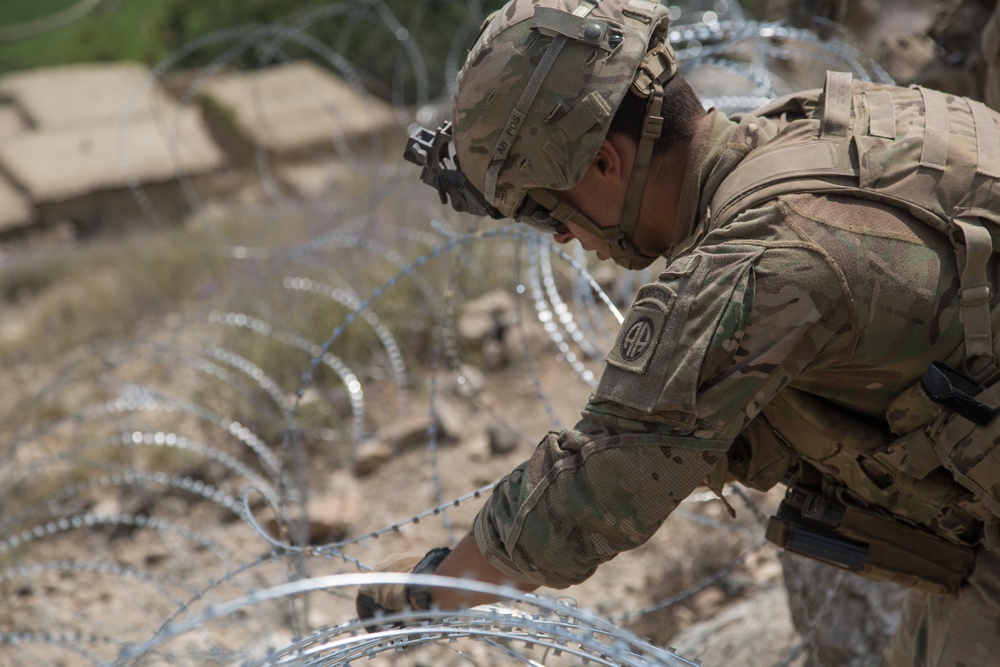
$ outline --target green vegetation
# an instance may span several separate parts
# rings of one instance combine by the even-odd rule
[[[315,285],[337,286],[337,276],[351,276],[350,283],[364,299],[401,270],[399,266],[352,248],[332,248],[303,263],[298,253],[238,261],[223,254],[218,235],[235,235],[266,248],[269,234],[283,240],[319,234],[315,220],[289,215],[276,226],[273,217],[233,214],[208,229],[190,225],[131,234],[101,236],[64,249],[55,249],[6,264],[0,272],[0,306],[9,325],[0,329],[0,367],[38,364],[75,350],[93,349],[103,343],[153,336],[166,322],[188,322],[198,330],[208,325],[207,310],[247,314],[315,341],[324,341],[345,319],[351,309],[322,293],[287,289],[284,280],[296,276],[313,280]],[[432,294],[422,292],[418,280],[403,280],[388,288],[371,306],[382,322],[390,323],[401,347],[412,351],[410,363],[427,363],[436,343],[434,328],[444,314],[444,303],[436,296],[449,285],[476,292],[492,280],[467,274],[469,266],[493,267],[484,257],[497,255],[495,246],[474,247],[468,265],[456,266],[452,256],[426,263],[419,276],[431,286]],[[211,327],[215,334],[226,331],[216,342],[243,355],[294,387],[312,354],[241,327]],[[345,329],[331,351],[345,359],[380,364],[383,353],[368,325],[359,319]],[[372,230],[372,241],[380,236]],[[417,246],[406,250],[419,253]]]
[[[149,317],[172,311],[191,301],[200,284],[220,277],[225,268],[222,258],[207,244],[177,230],[169,230],[99,240],[8,266],[0,275],[0,307],[19,321],[19,334],[9,337],[0,348],[0,365],[37,362],[82,345],[134,333],[136,325]]]
[[[38,19],[68,8],[75,4],[80,0],[33,0],[29,2],[16,2],[8,0],[0,13],[0,26],[17,25]]]
[[[344,58],[376,92],[388,97],[397,83],[403,82],[408,100],[414,100],[420,80],[426,76],[429,95],[437,95],[444,86],[445,63],[450,52],[461,54],[471,41],[483,17],[468,14],[475,4],[464,0],[361,0],[323,5],[310,0],[121,0],[107,3],[87,17],[72,24],[35,37],[0,45],[0,72],[77,62],[133,60],[153,65],[200,37],[228,28],[291,25],[299,30],[290,37],[271,42],[265,34],[238,49],[236,38],[195,50],[176,64],[176,68],[191,68],[209,64],[225,52],[230,63],[242,68],[256,68],[291,58],[310,58],[328,64],[325,48]],[[65,8],[69,0],[43,0],[17,12],[15,20],[5,7],[0,24],[21,22]],[[502,0],[485,0],[480,4],[483,14],[502,5]],[[424,66],[416,65],[408,48],[412,44],[419,50]]]
[[[122,60],[132,60],[152,64],[163,58],[170,50],[160,37],[163,20],[173,0],[122,0],[106,8],[100,8],[86,17],[71,24],[31,38],[9,43],[0,43],[0,74],[11,71],[79,62],[102,62]],[[33,12],[42,6],[48,6],[51,12],[65,8],[65,0],[32,1],[12,4],[30,6]],[[4,6],[2,23],[15,23],[8,19],[8,9]]]

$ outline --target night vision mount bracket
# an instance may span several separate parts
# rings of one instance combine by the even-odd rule
[[[484,196],[471,185],[461,171],[457,158],[451,145],[452,136],[451,131],[452,125],[451,121],[446,121],[434,131],[419,126],[410,134],[404,153],[404,159],[421,167],[420,177],[422,181],[436,189],[443,205],[449,203],[456,211],[499,220],[506,217],[497,209],[486,202]],[[455,166],[449,168],[449,162]]]

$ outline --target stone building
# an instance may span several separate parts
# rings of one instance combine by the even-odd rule
[[[200,181],[226,167],[226,156],[214,143],[197,109],[185,109],[165,94],[144,66],[130,63],[76,65],[12,73],[0,79],[0,98],[7,103],[0,109],[0,172],[7,182],[1,187],[12,191],[31,209],[27,220],[7,222],[6,229],[27,225],[46,226],[68,221],[82,234],[97,228],[119,228],[181,218],[192,210],[191,196]]]

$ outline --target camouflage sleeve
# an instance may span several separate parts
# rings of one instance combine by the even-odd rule
[[[671,447],[659,433],[617,433],[613,421],[585,418],[572,430],[546,434],[532,457],[504,478],[476,519],[474,531],[481,552],[492,565],[514,579],[561,589],[587,579],[602,562],[646,542],[675,507],[704,479],[719,457],[720,453]]]
[[[858,318],[844,274],[827,252],[791,225],[787,207],[779,203],[745,213],[727,227],[709,235],[695,251],[673,262],[656,282],[642,287],[627,315],[587,410],[655,425],[667,433],[691,436],[704,449],[727,447],[781,388],[822,374],[824,369],[846,364],[857,344]]]
[[[515,579],[561,588],[585,580],[599,564],[646,541],[676,506],[705,478],[741,431],[774,394],[804,372],[843,361],[853,347],[853,314],[843,276],[824,252],[788,228],[774,205],[740,218],[723,232],[712,235],[694,252],[672,263],[656,282],[641,288],[625,319],[597,389],[575,430],[547,434],[532,457],[503,480],[476,519],[474,530],[480,549],[491,564]]]

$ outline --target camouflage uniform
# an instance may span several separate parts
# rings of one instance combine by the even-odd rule
[[[704,226],[712,197],[743,160],[781,135],[784,117],[743,116],[730,119],[711,111],[701,122],[692,145],[676,223],[683,232],[697,232],[694,248],[669,264],[655,283],[642,287],[625,320],[600,383],[574,429],[546,435],[531,458],[503,480],[477,518],[473,529],[480,549],[491,564],[515,579],[561,588],[584,580],[602,563],[645,542],[680,502],[709,476],[718,479],[727,471],[757,489],[772,488],[797,463],[805,462],[823,475],[825,485],[852,502],[880,507],[907,522],[973,545],[985,515],[946,484],[936,493],[885,482],[875,454],[895,439],[886,415],[917,383],[932,360],[961,366],[964,338],[955,250],[948,237],[899,208],[845,194],[788,193],[741,211],[730,223]],[[952,644],[971,651],[964,664],[976,665],[975,655],[1000,656],[1000,571],[994,554],[980,558],[976,571],[957,596],[931,596],[923,626],[915,602],[908,616],[909,655],[926,655],[926,646],[944,646],[939,633],[964,633],[937,618],[947,606],[960,618],[976,615],[979,625],[967,625],[972,642],[954,641],[923,662],[906,661],[907,648],[896,650],[897,664],[961,664]],[[988,278],[997,285],[1000,262],[991,258]]]
[[[899,631],[883,659],[882,667],[902,667],[938,665],[973,667],[989,667],[996,665],[1000,651],[998,640],[1000,632],[1000,555],[995,551],[984,551],[979,554],[976,569],[957,595],[926,595],[911,591],[905,602]]]

